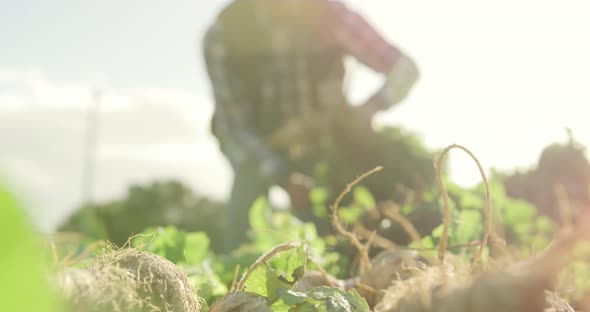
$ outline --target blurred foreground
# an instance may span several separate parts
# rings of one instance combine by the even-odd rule
[[[579,308],[584,307],[590,273],[586,249],[572,249],[576,241],[585,238],[579,223],[585,220],[579,185],[571,190],[573,177],[562,173],[571,172],[577,178],[583,170],[568,168],[565,164],[587,166],[583,151],[571,143],[548,146],[536,170],[511,176],[494,174],[489,181],[493,212],[490,220],[493,230],[489,233],[486,225],[486,193],[483,184],[473,189],[463,189],[446,181],[451,214],[444,263],[452,266],[439,272],[440,248],[447,231],[440,221],[445,210],[438,191],[426,192],[420,205],[377,202],[362,182],[352,188],[350,199],[339,208],[338,219],[367,249],[358,245],[340,230],[334,230],[326,197],[320,186],[312,192],[313,209],[321,223],[302,222],[286,211],[272,207],[263,196],[250,208],[248,242],[230,253],[220,253],[221,231],[218,222],[222,219],[223,205],[197,196],[178,182],[161,182],[130,188],[127,198],[100,205],[84,207],[57,234],[50,237],[34,237],[18,213],[18,206],[5,191],[2,199],[4,228],[1,237],[6,240],[1,285],[3,294],[14,298],[14,303],[3,300],[4,307],[21,303],[24,297],[12,281],[18,280],[27,284],[49,275],[50,284],[34,282],[38,286],[37,295],[27,290],[27,295],[48,299],[58,293],[74,311],[125,311],[125,304],[141,309],[170,305],[182,298],[186,304],[168,311],[228,311],[231,307],[285,311],[289,308],[327,307],[328,311],[340,311],[324,299],[340,297],[350,305],[347,311],[394,311],[408,305],[418,309],[402,281],[430,287],[444,274],[449,284],[435,286],[452,292],[441,291],[432,299],[447,307],[473,300],[476,306],[490,304],[512,308],[527,304],[568,306],[560,297]],[[559,185],[557,195],[544,201],[555,200],[556,211],[544,211],[534,205],[535,196],[528,198],[521,194],[525,184],[528,197],[537,191],[546,195],[548,185]],[[141,275],[122,280],[112,265],[132,273],[136,264],[148,266],[153,279],[151,286],[136,284]],[[504,189],[511,181],[519,181],[513,192],[529,202],[510,197]],[[119,288],[138,293],[137,301],[121,298]],[[476,302],[480,286],[494,301]],[[550,164],[561,163],[559,176],[551,176]],[[487,245],[479,253],[481,236],[490,234]],[[145,301],[141,298],[158,293],[162,301]],[[22,311],[52,311],[48,303],[41,309],[18,309]],[[422,220],[427,215],[433,224],[413,222],[412,217]],[[185,285],[159,289],[158,283]],[[483,262],[472,270],[468,264],[479,259]],[[241,298],[242,290],[250,293],[251,298]],[[514,289],[511,293],[500,294],[502,289]],[[240,282],[235,280],[243,271],[245,275]],[[542,301],[528,301],[527,296],[532,296]],[[473,308],[469,311],[488,311],[482,308]],[[422,307],[420,311],[439,311]],[[374,293],[381,288],[385,295]],[[375,178],[380,172],[363,180]],[[228,295],[233,288],[239,291]]]

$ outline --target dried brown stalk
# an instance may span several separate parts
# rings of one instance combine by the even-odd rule
[[[361,259],[360,265],[362,272],[364,268],[371,269],[371,263],[368,254],[368,249],[370,245],[365,246],[361,244],[357,236],[353,233],[346,230],[339,220],[338,215],[338,210],[339,204],[345,195],[349,193],[353,187],[365,178],[374,173],[383,169],[383,167],[379,166],[363,174],[350,183],[346,185],[346,187],[339,195],[336,199],[334,203],[331,207],[332,212],[331,219],[332,224],[338,233],[348,238],[351,243],[358,251],[360,255]]]
[[[234,274],[232,281],[231,288],[230,286],[229,293],[230,293],[234,292],[236,288],[237,280],[240,268],[240,266],[238,263],[235,269]]]
[[[463,150],[466,153],[474,160],[478,168],[484,184],[486,192],[486,207],[484,212],[485,220],[485,225],[483,235],[479,249],[474,256],[474,257],[471,267],[471,271],[481,259],[491,231],[491,198],[489,184],[485,173],[478,159],[470,150],[463,146],[455,144],[453,144],[444,149],[443,151],[437,159],[435,163],[436,175],[437,179],[443,199],[445,208],[445,214],[443,220],[444,227],[439,246],[439,258],[441,262],[444,261],[444,255],[446,251],[448,240],[448,234],[450,222],[450,213],[448,193],[447,193],[442,176],[442,168],[443,162],[446,156],[451,149],[456,148]]]
[[[384,249],[391,249],[398,248],[398,245],[393,242],[385,237],[381,236],[374,231],[371,231],[365,227],[360,223],[357,223],[355,226],[354,231],[366,239],[367,239],[372,236],[374,237],[373,240],[373,245]]]
[[[405,217],[399,213],[399,206],[391,202],[387,202],[382,210],[383,214],[388,218],[400,224],[404,230],[408,235],[412,241],[420,245],[423,248],[421,235],[419,233],[412,223]]]

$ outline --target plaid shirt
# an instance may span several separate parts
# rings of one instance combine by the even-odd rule
[[[234,167],[244,163],[261,165],[280,162],[279,155],[264,143],[264,138],[271,134],[292,118],[304,118],[320,110],[337,110],[348,103],[343,92],[344,71],[344,57],[350,55],[377,72],[387,74],[401,55],[398,49],[388,43],[358,14],[351,11],[338,1],[324,0],[291,0],[271,1],[265,5],[264,0],[237,0],[224,9],[205,35],[203,48],[208,73],[212,84],[215,101],[215,111],[212,122],[212,132],[218,138],[222,150]],[[266,174],[275,177],[283,174],[278,170],[272,169]]]

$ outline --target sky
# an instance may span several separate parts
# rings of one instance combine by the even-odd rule
[[[93,105],[92,90],[98,88],[101,93],[95,182],[91,198],[97,201],[106,201],[123,195],[129,183],[147,183],[156,179],[180,179],[200,194],[220,199],[227,198],[233,175],[209,131],[209,123],[213,107],[209,85],[200,53],[200,40],[207,26],[227,1],[108,0],[87,2],[71,0],[37,1],[28,0],[16,1],[0,0],[0,172],[24,202],[41,229],[50,231],[80,204],[85,126],[87,109]],[[577,139],[585,145],[590,145],[590,128],[584,106],[590,104],[590,43],[587,39],[589,4],[585,0],[544,1],[521,0],[475,1],[471,0],[413,1],[350,0],[349,6],[364,15],[389,40],[415,59],[421,71],[421,78],[409,97],[398,106],[378,116],[378,124],[400,125],[420,135],[429,148],[440,148],[455,143],[468,147],[478,156],[485,167],[509,170],[533,165],[545,145],[566,139],[565,126],[572,128]],[[372,93],[380,78],[358,64],[350,62],[350,98],[357,102]],[[477,169],[466,156],[454,151],[451,156],[449,169],[455,182],[469,187],[480,179]]]

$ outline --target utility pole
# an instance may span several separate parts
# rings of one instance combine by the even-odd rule
[[[90,100],[87,107],[86,129],[84,143],[84,155],[82,177],[82,204],[87,205],[92,204],[94,193],[95,175],[97,148],[99,128],[99,119],[100,105],[102,98],[102,91],[97,87],[92,87],[90,91]]]

